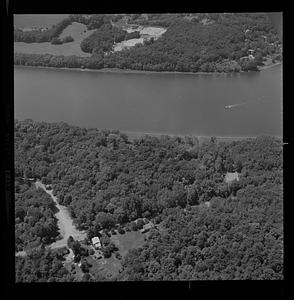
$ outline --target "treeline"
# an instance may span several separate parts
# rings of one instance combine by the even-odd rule
[[[15,276],[16,282],[72,282],[77,281],[72,274],[64,267],[62,262],[64,261],[63,253],[60,253],[64,250],[58,251],[54,251],[42,249],[35,249],[29,254],[25,257],[15,257]]]
[[[57,212],[55,204],[49,195],[42,190],[36,190],[36,187],[28,181],[24,181],[20,176],[15,181],[15,242],[16,252],[19,251],[31,249],[40,246],[49,244],[55,241],[59,235],[56,217],[53,215]]]
[[[103,24],[94,32],[86,38],[81,42],[81,50],[87,53],[91,53],[95,54],[99,53],[103,56],[104,54],[109,52],[113,50],[114,43],[118,43],[127,40],[131,39],[140,38],[140,31],[135,31],[130,33],[118,27],[112,26],[110,22],[108,22]]]
[[[64,68],[74,68],[101,69],[104,67],[103,60],[101,54],[95,54],[89,57],[80,57],[73,55],[69,56],[65,56],[61,55],[59,56],[48,54],[32,54],[18,53],[14,53],[14,65],[33,66],[49,67]]]
[[[82,51],[89,53],[97,53],[101,52],[103,53],[111,51],[114,44],[120,42],[124,40],[127,32],[119,28],[113,26],[109,23],[105,23],[98,29],[86,38],[81,42],[81,47]]]
[[[65,18],[65,19],[58,23],[59,24],[53,25],[50,29],[44,30],[40,30],[24,31],[20,29],[14,29],[14,42],[36,43],[49,42],[53,40],[58,38],[65,28],[72,24],[72,23],[71,19],[67,18]]]
[[[170,14],[166,13],[168,14],[127,14],[126,17],[128,18],[128,22],[146,26],[151,26],[168,27],[174,23],[175,22],[182,19],[187,14]],[[117,16],[118,19],[121,16]]]

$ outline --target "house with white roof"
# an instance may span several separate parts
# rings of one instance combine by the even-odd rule
[[[92,245],[93,245],[95,249],[98,249],[102,247],[99,237],[94,237],[90,240],[92,241]]]

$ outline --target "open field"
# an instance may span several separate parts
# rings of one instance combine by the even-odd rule
[[[50,27],[56,24],[61,21],[69,15],[67,14],[15,14],[13,15],[14,21],[14,26],[17,28],[25,28],[38,27],[36,28]]]
[[[118,275],[121,268],[121,260],[117,259],[114,254],[109,258],[104,258],[97,260],[90,256],[87,257],[87,261],[92,265],[90,268],[90,272],[95,278],[98,274],[99,279],[99,274],[108,279],[113,278]],[[119,249],[119,253],[121,254],[122,258],[126,255],[129,250],[132,249],[137,248],[143,245],[144,241],[144,234],[138,231],[134,231],[130,232],[126,232],[125,234],[121,234],[111,235],[111,239]]]
[[[14,52],[22,53],[39,54],[43,54],[60,55],[69,56],[74,55],[82,57],[87,57],[91,55],[91,54],[83,52],[80,47],[80,44],[82,40],[90,35],[94,30],[87,30],[86,25],[79,23],[74,22],[69,26],[61,33],[60,37],[61,39],[66,36],[71,35],[75,40],[72,42],[59,45],[53,45],[49,42],[39,43],[34,43],[14,42]]]
[[[121,264],[120,260],[116,259],[114,255],[113,255],[109,258],[103,258],[99,260],[94,259],[92,256],[88,256],[86,259],[89,264],[93,265],[89,268],[89,272],[93,277],[97,278],[97,274],[99,279],[99,274],[108,279],[110,279],[118,275],[119,271],[121,268]]]
[[[124,257],[130,249],[138,248],[142,246],[144,243],[144,234],[143,234],[139,231],[130,231],[132,232],[127,232],[124,234],[119,234],[113,235],[112,234],[111,239],[119,249],[119,253]]]
[[[140,34],[146,34],[152,36],[150,37],[158,38],[167,31],[167,29],[160,27],[144,27],[141,31],[140,29]]]
[[[132,39],[120,42],[121,43],[115,43],[113,50],[114,52],[123,50],[124,48],[128,47],[132,47],[136,45],[137,44],[143,44],[144,39],[142,38],[138,38],[136,39]]]
[[[139,29],[141,35],[145,35],[150,37],[148,38],[151,38],[158,39],[162,34],[166,32],[167,29],[160,27],[144,27],[140,26]],[[138,44],[143,44],[144,40],[145,39],[141,37],[141,38],[132,39],[120,42],[121,43],[116,43],[114,46],[114,52],[124,50],[122,49],[132,47]],[[122,28],[128,32],[133,32],[139,30],[126,27]]]

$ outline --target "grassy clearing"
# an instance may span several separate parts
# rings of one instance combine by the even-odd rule
[[[90,269],[90,273],[93,277],[98,278],[100,274],[105,278],[110,280],[118,275],[121,268],[121,260],[117,259],[114,254],[109,258],[104,258],[97,260],[91,256],[87,257],[87,261],[92,265]],[[121,234],[113,235],[111,236],[111,240],[116,244],[122,257],[124,257],[130,249],[137,248],[143,245],[144,241],[144,236],[145,235],[138,231],[136,232],[128,232],[122,235]]]
[[[143,44],[144,39],[142,38],[138,38],[136,39],[132,39],[125,41],[120,42],[115,44],[113,49],[115,49],[112,51],[117,52],[115,51],[120,51],[127,47],[132,47],[136,45],[137,44]]]
[[[14,42],[14,52],[22,53],[37,54],[41,54],[62,55],[67,56],[74,55],[82,57],[87,57],[91,55],[91,54],[83,52],[80,47],[80,44],[82,40],[91,34],[95,30],[87,30],[86,25],[79,23],[74,22],[64,30],[60,36],[61,39],[69,35],[73,37],[75,41],[59,45],[53,45],[49,42],[41,43],[34,43]]]
[[[143,234],[139,231],[130,231],[132,232],[127,232],[124,234],[119,234],[111,236],[111,240],[116,244],[119,249],[119,252],[123,258],[131,248],[132,249],[140,247],[144,244],[144,234]]]
[[[167,31],[167,29],[160,27],[147,27],[143,28],[140,32],[140,34],[145,34],[150,35],[150,36],[155,38],[155,39],[160,37],[161,35]]]
[[[121,269],[121,264],[120,260],[116,259],[114,255],[113,255],[109,258],[105,259],[105,258],[97,260],[95,259],[91,256],[87,257],[87,261],[92,265],[89,270],[90,274],[95,278],[99,278],[99,275],[103,276],[103,277],[108,279],[112,279],[119,274],[119,270]]]

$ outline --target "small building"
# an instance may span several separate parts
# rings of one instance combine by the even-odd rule
[[[142,229],[140,231],[141,233],[145,233],[149,231],[150,229],[154,227],[154,225],[151,221],[150,223],[144,225]]]
[[[95,249],[98,249],[102,247],[99,237],[93,237],[91,240],[93,245]]]
[[[227,172],[225,176],[225,181],[228,185],[229,188],[231,186],[232,182],[237,181],[239,181],[239,173],[237,172]]]
[[[210,207],[211,203],[210,205],[210,201],[207,201],[203,204],[207,207]]]

